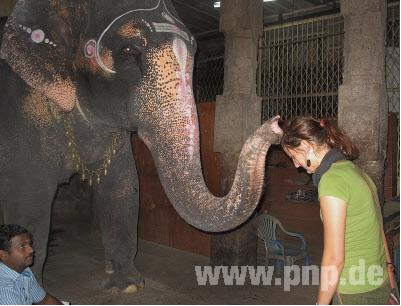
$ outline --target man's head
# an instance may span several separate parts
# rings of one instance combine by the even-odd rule
[[[33,264],[33,256],[34,252],[32,247],[32,243],[31,234],[24,228],[18,225],[12,224],[4,224],[0,226],[0,261],[6,265],[10,268],[20,273],[27,267]]]

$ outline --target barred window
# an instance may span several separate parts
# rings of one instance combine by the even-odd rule
[[[343,18],[338,15],[330,15],[266,28],[260,41],[259,52],[259,64],[257,84],[259,93],[263,100],[262,121],[279,113],[284,119],[307,113],[319,118],[329,118],[337,116],[338,104],[338,88],[342,81],[343,53]]]

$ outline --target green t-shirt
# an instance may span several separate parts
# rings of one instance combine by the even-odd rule
[[[377,208],[369,188],[364,178],[354,164],[350,161],[341,161],[333,164],[330,168],[321,178],[318,188],[319,198],[323,196],[332,196],[343,200],[347,203],[345,237],[345,258],[344,267],[340,279],[339,292],[346,294],[354,294],[368,292],[380,287],[388,277],[386,267],[385,255],[380,225],[377,213]],[[375,193],[377,187],[373,187]],[[372,187],[374,183],[370,180]]]

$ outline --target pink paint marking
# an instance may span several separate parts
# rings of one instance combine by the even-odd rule
[[[185,122],[183,128],[185,129],[188,153],[190,158],[192,159],[194,155],[195,150],[194,149],[197,143],[197,119],[192,99],[190,86],[191,82],[190,74],[188,72],[188,59],[191,58],[187,56],[187,50],[185,42],[180,39],[175,39],[173,42],[173,50],[178,62],[179,66],[176,72],[176,76],[178,81],[178,87],[177,98],[182,101],[181,108],[182,106],[182,113],[185,118]]]
[[[182,79],[180,79],[180,87],[181,97],[184,99],[186,99],[187,95],[186,89],[185,82],[182,81]]]
[[[181,45],[178,49],[178,53],[180,57],[181,57],[183,53],[183,49]]]
[[[88,41],[85,46],[84,49],[85,56],[88,58],[91,58],[95,56],[96,42],[96,41],[92,39]]]
[[[179,94],[181,98],[185,100],[187,96],[186,89],[186,83],[183,79],[181,71],[177,71],[176,73],[177,79],[178,77],[179,89]]]
[[[86,50],[88,55],[92,55],[94,51],[94,47],[90,45],[89,45]]]
[[[45,36],[44,32],[40,29],[38,29],[31,32],[31,37],[32,41],[34,41],[36,43],[40,43],[44,40]]]

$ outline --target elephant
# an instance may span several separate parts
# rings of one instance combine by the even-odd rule
[[[139,204],[138,179],[132,152],[132,133],[136,133],[151,151],[163,188],[178,214],[192,226],[207,232],[225,231],[238,226],[249,218],[258,203],[262,191],[265,159],[270,145],[280,142],[279,117],[268,120],[251,135],[242,148],[232,189],[225,197],[215,197],[207,188],[201,171],[198,121],[192,88],[192,73],[196,41],[177,15],[170,0],[56,0],[19,0],[6,22],[0,53],[0,178],[0,197],[5,223],[17,223],[29,229],[34,236],[35,256],[34,274],[41,280],[49,232],[52,202],[58,185],[69,181],[72,175],[78,173],[84,181],[93,186],[94,201],[99,221],[106,265],[107,281],[106,287],[125,292],[134,292],[143,287],[144,279],[135,266],[135,258],[137,251],[137,228]]]

